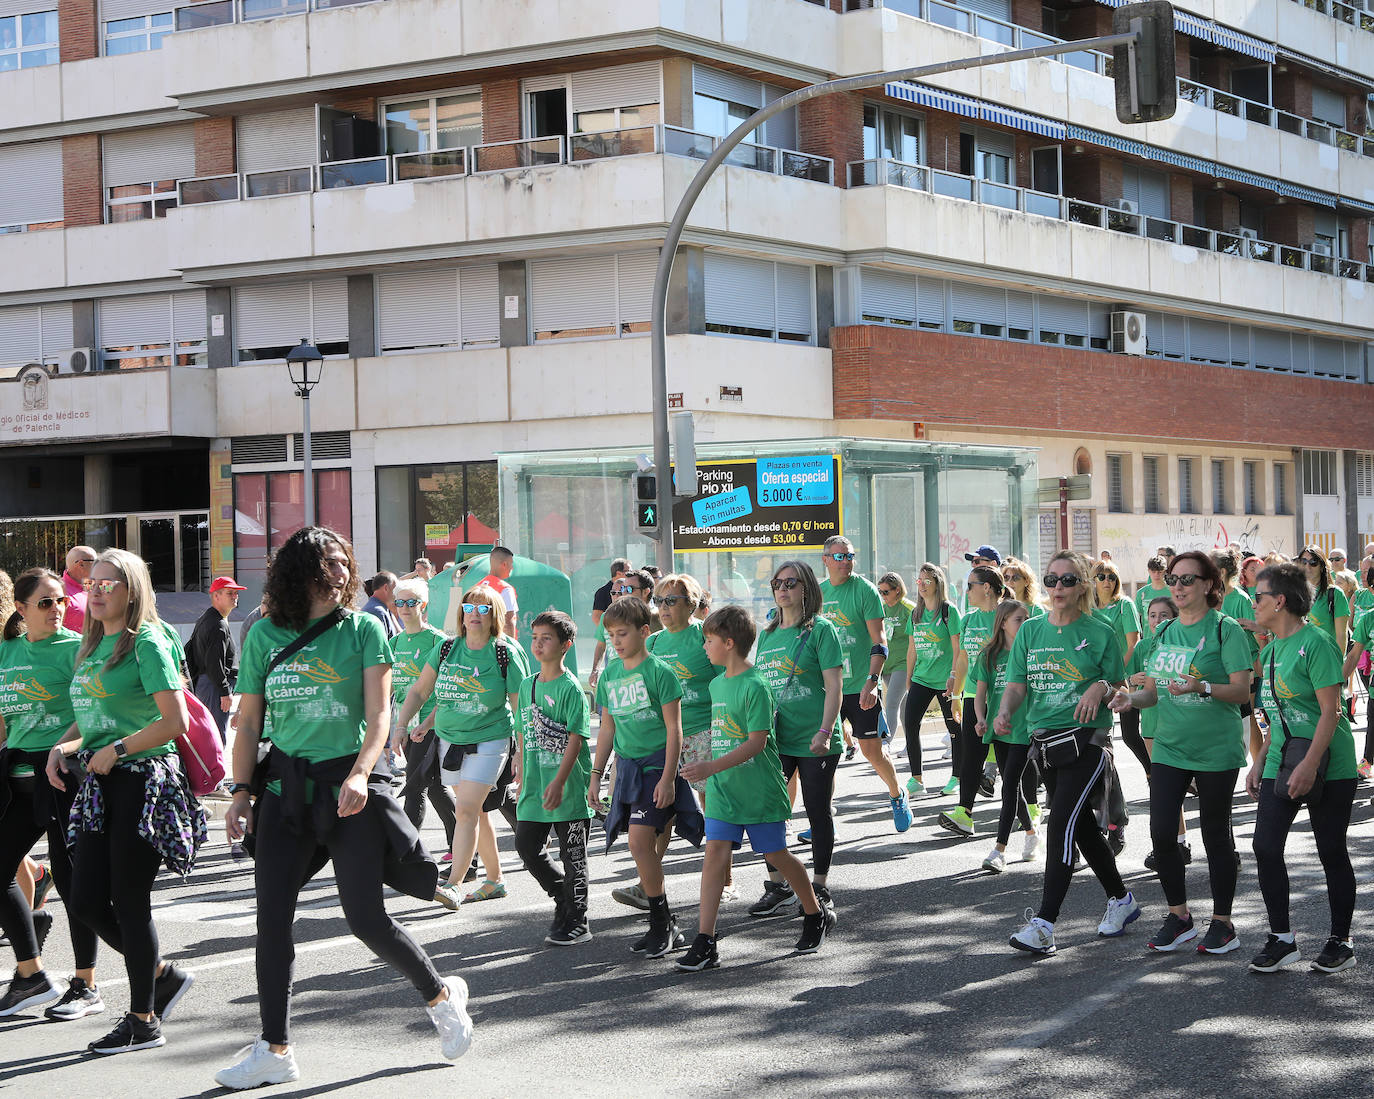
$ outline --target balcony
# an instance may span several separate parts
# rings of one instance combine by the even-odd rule
[[[1293,0],[1300,6],[1312,11],[1329,16],[1340,23],[1366,31],[1374,33],[1374,0],[1357,0],[1353,3],[1348,3],[1341,0]]]
[[[176,278],[167,261],[167,220],[163,218],[16,234],[0,234],[0,293],[20,293],[59,288],[104,286]]]

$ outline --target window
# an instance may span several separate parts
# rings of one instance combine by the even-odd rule
[[[1155,456],[1146,456],[1142,458],[1143,467],[1144,510],[1148,513],[1163,513],[1166,509],[1166,496],[1161,471],[1163,458]]]
[[[304,478],[301,470],[257,473],[236,473],[233,478],[234,518],[235,578],[254,591],[260,591],[266,575],[268,556],[282,546],[288,538],[304,525]],[[312,470],[315,483],[316,520],[352,541],[351,506],[351,472],[347,469],[316,469]]]
[[[1179,495],[1179,513],[1194,513],[1198,510],[1195,505],[1194,486],[1194,473],[1195,461],[1191,458],[1179,458],[1178,463]]]
[[[652,290],[658,256],[653,251],[619,255],[530,261],[528,266],[530,294],[529,317],[535,342],[559,339],[637,335],[649,333]]]
[[[1263,503],[1260,496],[1261,463],[1257,461],[1245,461],[1243,465],[1244,491],[1244,510],[1246,515],[1256,515],[1263,514]]]
[[[12,306],[0,307],[0,368],[0,378],[13,377],[26,365],[32,362],[55,362],[57,353],[73,346],[73,312],[71,302],[40,305]]]
[[[693,65],[693,130],[718,137],[725,136],[757,110],[784,94],[781,90],[730,72]],[[793,107],[765,123],[761,133],[756,130],[747,140],[788,149],[797,149],[797,111]]]
[[[499,541],[499,520],[497,462],[489,461],[409,466],[379,467],[376,474],[379,561],[398,571],[406,571],[417,556],[429,556],[438,568],[459,555],[460,548],[466,544],[489,545]]]
[[[0,71],[39,67],[59,63],[58,43],[59,39],[58,12],[54,10],[0,17]]]
[[[1331,450],[1303,450],[1302,455],[1303,481],[1304,495],[1333,496],[1339,495],[1336,452]]]
[[[1061,194],[1061,146],[1048,146],[1033,149],[1031,156],[1032,185],[1033,190],[1050,194]]]
[[[1014,160],[1014,138],[1007,133],[979,128],[975,131],[965,131],[960,133],[960,173],[996,183],[1008,184],[1012,182],[1012,164]]]
[[[1130,511],[1128,504],[1127,482],[1129,474],[1129,456],[1121,454],[1107,454],[1107,486],[1108,512],[1123,513]]]
[[[64,211],[62,145],[60,140],[45,141],[0,146],[0,234],[47,228],[59,228],[63,225]]]
[[[1230,493],[1227,489],[1230,475],[1230,465],[1228,461],[1221,459],[1213,459],[1211,463],[1212,499],[1212,510],[1214,515],[1224,515],[1231,514],[1229,503]]]
[[[1364,452],[1356,452],[1355,457],[1355,493],[1357,497],[1374,497],[1374,453]]]
[[[173,16],[171,11],[108,21],[104,24],[105,32],[105,55],[112,56],[135,53],[160,49],[164,37],[173,30]]]
[[[205,292],[201,290],[166,294],[154,294],[101,299],[97,304],[103,370],[116,370],[176,366],[207,366],[207,313]]]
[[[576,72],[552,77],[530,78],[522,83],[525,101],[525,132],[528,138],[579,133],[597,133],[655,125],[661,120],[661,65],[657,60]]]
[[[161,217],[177,205],[177,180],[195,177],[195,148],[193,127],[190,123],[106,134],[101,137],[102,171],[106,192],[107,222],[114,223]]]
[[[493,264],[460,269],[434,268],[382,274],[377,277],[378,312],[382,352],[392,352],[499,345],[500,316],[497,266]]]
[[[864,159],[890,159],[912,164],[924,164],[922,144],[923,121],[920,117],[900,111],[879,107],[873,104],[864,104]]]
[[[789,342],[811,343],[813,330],[811,268],[716,253],[707,251],[705,265],[706,332]]]
[[[1273,471],[1274,485],[1274,515],[1288,515],[1292,514],[1289,491],[1290,479],[1290,466],[1286,463],[1274,463]]]
[[[388,154],[421,152],[469,147],[482,142],[482,104],[480,91],[460,91],[430,97],[385,101],[381,104],[382,123],[385,133],[385,149]]]
[[[284,359],[287,352],[304,338],[309,339],[327,357],[343,357],[349,354],[346,278],[246,286],[235,291],[235,318],[234,329],[240,362]]]

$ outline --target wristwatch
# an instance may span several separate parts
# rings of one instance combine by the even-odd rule
[[[236,782],[231,785],[229,791],[231,795],[235,795],[241,792],[251,792],[251,786],[247,783]]]
[[[117,758],[122,759],[126,757],[128,753],[127,747],[122,739],[114,742],[112,746]]]
[[[1201,681],[1199,687],[1199,693],[1204,697],[1211,698],[1213,694],[1212,684],[1207,681]]]
[[[879,682],[880,678],[881,678],[880,673],[870,673],[867,677],[868,682],[875,683]]]

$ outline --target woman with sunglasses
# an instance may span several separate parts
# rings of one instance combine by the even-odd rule
[[[1112,627],[1122,648],[1123,664],[1129,664],[1135,647],[1140,639],[1140,616],[1135,602],[1123,596],[1119,573],[1112,562],[1095,563],[1093,572],[1095,609],[1093,614]],[[1148,780],[1150,772],[1150,759],[1140,732],[1140,716],[1137,710],[1126,710],[1119,715],[1122,741],[1139,761]]]
[[[906,584],[897,572],[889,572],[880,576],[877,587],[884,609],[884,630],[889,651],[881,672],[884,689],[883,709],[890,737],[895,739],[909,682],[906,660],[909,637],[910,615],[915,605],[907,596]],[[844,755],[846,761],[853,758],[856,750],[852,742],[847,740]]]
[[[514,747],[513,736],[519,686],[530,672],[523,650],[504,639],[502,602],[494,590],[480,583],[462,596],[462,636],[434,649],[403,703],[397,725],[404,731],[432,694],[437,700],[433,721],[440,743],[441,781],[452,789],[456,800],[456,820],[449,880],[440,884],[434,900],[455,912],[463,901],[459,886],[477,847],[480,818],[489,793],[497,787]],[[490,880],[494,868],[489,864],[486,886],[499,884],[499,862],[496,864],[497,881]]]
[[[1002,574],[1011,598],[1026,606],[1030,618],[1040,617],[1046,613],[1043,596],[1038,580],[1028,564],[1015,557],[1008,557],[1002,567]]]
[[[1344,592],[1334,583],[1332,571],[1325,554],[1319,546],[1307,545],[1297,559],[1314,590],[1308,620],[1333,638],[1339,651],[1344,653],[1348,642],[1350,618],[1350,603]]]
[[[651,598],[655,583],[649,573],[643,570],[630,570],[618,579],[612,581],[610,588],[612,601],[632,596],[641,598],[651,610],[651,634],[658,631],[661,627],[657,610]],[[607,654],[607,635],[605,626],[599,622],[595,631],[596,643],[589,678],[589,688],[594,691],[602,668],[602,660]],[[705,616],[697,615],[700,621]]]
[[[1009,940],[1013,947],[1040,955],[1056,953],[1054,928],[1071,880],[1076,846],[1107,894],[1107,909],[1098,927],[1099,936],[1118,937],[1141,910],[1122,881],[1111,849],[1087,802],[1107,772],[1112,714],[1103,704],[1125,677],[1121,650],[1113,629],[1092,614],[1091,563],[1076,551],[1060,550],[1051,558],[1044,580],[1051,601],[1047,615],[1029,620],[1020,627],[1008,659],[1007,685],[993,727],[995,736],[1011,736],[1017,710],[1026,705],[1025,721],[1039,754],[1051,800],[1044,881],[1039,911]]]
[[[1330,915],[1330,936],[1312,968],[1332,974],[1357,964],[1350,939],[1357,886],[1349,854],[1347,835],[1358,780],[1353,737],[1340,702],[1344,676],[1341,653],[1325,630],[1311,623],[1310,566],[1284,565],[1266,567],[1257,577],[1256,618],[1273,638],[1260,655],[1263,672],[1259,702],[1269,721],[1264,756],[1254,762],[1247,775],[1246,790],[1258,803],[1253,840],[1259,882],[1268,916],[1270,932],[1264,948],[1249,964],[1253,971],[1270,973],[1301,960],[1290,922],[1290,900],[1285,848],[1288,835],[1304,801],[1325,877]],[[1319,795],[1314,786],[1325,771]],[[1284,774],[1286,790],[1277,781]]]
[[[1179,613],[1177,620],[1164,623],[1152,642],[1144,686],[1136,690],[1119,690],[1109,704],[1116,713],[1153,707],[1157,709],[1151,758],[1150,822],[1154,864],[1169,908],[1163,924],[1146,945],[1153,951],[1171,952],[1199,935],[1188,905],[1184,861],[1176,831],[1190,784],[1196,786],[1202,835],[1207,857],[1214,912],[1197,952],[1222,955],[1239,947],[1231,915],[1237,877],[1231,813],[1236,780],[1246,760],[1242,705],[1249,700],[1252,660],[1246,632],[1221,610],[1225,588],[1223,575],[1209,555],[1193,549],[1176,555],[1165,578]]]
[[[906,787],[912,796],[936,792],[925,785],[920,734],[922,722],[932,702],[937,702],[951,739],[951,775],[941,793],[951,795],[958,787],[959,765],[962,759],[960,748],[960,723],[956,712],[962,692],[954,670],[954,655],[960,648],[961,616],[948,598],[947,582],[943,570],[935,563],[925,562],[918,571],[916,585],[918,599],[910,615],[907,661],[909,681],[904,718],[908,759],[912,774]]]
[[[161,864],[186,877],[206,836],[206,814],[188,793],[174,741],[186,731],[188,720],[180,668],[181,654],[158,615],[148,567],[138,556],[113,548],[100,553],[93,568],[82,635],[70,689],[75,724],[49,755],[46,768],[49,783],[61,793],[75,780],[68,759],[77,754],[87,773],[77,788],[67,833],[73,861],[71,911],[123,956],[130,986],[130,1010],[107,1036],[88,1045],[93,1053],[114,1054],[162,1046],[166,1042],[160,1026],[194,978],[159,958],[158,938],[151,911],[151,887]]]
[[[815,893],[822,908],[834,912],[827,882],[836,839],[831,806],[842,746],[838,724],[843,695],[843,652],[835,625],[821,615],[822,593],[812,569],[803,562],[791,560],[780,563],[770,582],[775,608],[756,643],[754,664],[771,688],[777,706],[776,733],[781,768],[790,785],[796,775],[808,819]],[[780,872],[771,868],[763,895],[749,910],[751,916],[771,916],[796,906],[799,900]]]
[[[60,897],[71,905],[71,864],[66,832],[76,787],[55,791],[43,774],[49,752],[75,721],[69,693],[81,636],[62,627],[67,599],[60,576],[38,567],[20,575],[14,589],[16,608],[4,625],[4,644],[0,646],[0,786],[8,786],[8,797],[0,801],[0,880],[11,882],[0,901],[0,923],[15,952],[17,965],[13,982],[0,1002],[0,1018],[57,999],[61,990],[44,972],[40,949],[53,917],[35,911],[13,877],[39,837],[47,836],[51,872]],[[66,993],[45,1013],[49,1019],[68,1021],[104,1011],[93,973],[98,941],[92,929],[68,913],[68,923],[77,968]]]

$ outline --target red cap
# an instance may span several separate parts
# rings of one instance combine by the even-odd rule
[[[232,577],[222,576],[215,579],[212,583],[209,590],[211,594],[227,589],[237,591],[243,591],[247,589],[244,586],[238,585]]]

